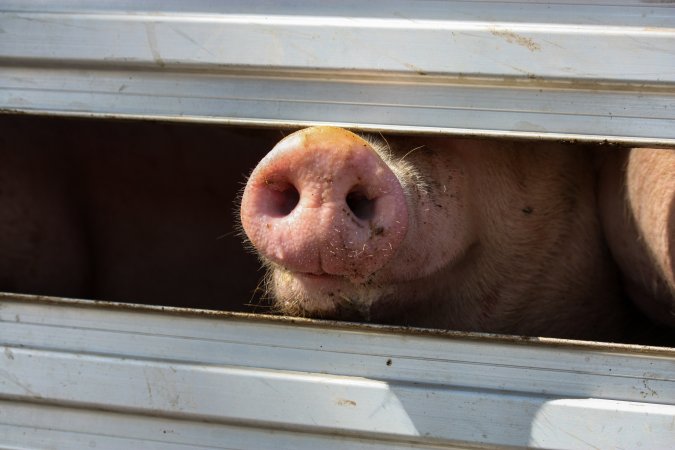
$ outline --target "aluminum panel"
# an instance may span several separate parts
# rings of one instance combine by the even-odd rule
[[[177,2],[28,2],[0,1],[0,71],[0,108],[8,111],[141,117],[289,126],[329,123],[360,128],[502,136],[518,136],[657,144],[675,144],[675,8],[671,3],[626,1],[583,4],[578,2],[446,1],[379,1],[356,5],[348,2],[228,2],[223,5],[201,0],[184,5]]]
[[[455,448],[461,449],[477,447],[459,443],[446,446],[416,443],[404,443],[388,440],[373,441],[353,436],[343,435],[337,436],[321,435],[317,436],[299,431],[270,429],[243,425],[202,422],[175,419],[168,417],[157,417],[102,411],[97,411],[59,406],[6,401],[0,401],[0,442],[3,449],[50,448],[65,449],[90,448],[116,450],[125,449],[146,450],[241,449],[277,450],[314,449],[334,450],[347,448],[356,450],[421,449]]]
[[[198,430],[208,430],[207,436],[193,443],[220,448],[262,448],[269,444],[271,433],[279,433],[282,445],[314,445],[325,440],[328,446],[357,444],[364,448],[487,446],[500,445],[567,448],[593,447],[666,448],[675,440],[675,350],[547,339],[529,339],[366,326],[188,310],[134,307],[125,305],[4,295],[0,301],[0,445],[29,445],[47,437],[72,443],[77,448],[93,442],[104,447],[121,438],[181,446]],[[138,427],[122,426],[132,416],[150,424],[141,435]],[[183,431],[172,436],[161,432],[178,425]],[[215,434],[224,438],[214,444]]]

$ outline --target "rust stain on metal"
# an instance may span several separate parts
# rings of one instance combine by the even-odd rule
[[[533,52],[541,50],[541,46],[537,42],[530,38],[522,36],[514,32],[505,29],[491,28],[489,30],[492,35],[503,38],[509,43],[519,45],[524,47]]]
[[[339,406],[357,407],[357,403],[355,401],[347,399],[338,399],[336,403]]]

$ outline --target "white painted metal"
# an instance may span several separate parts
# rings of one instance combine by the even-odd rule
[[[669,2],[597,1],[587,4],[576,1],[452,1],[408,0],[357,2],[198,1],[184,2],[145,1],[57,2],[0,0],[0,106],[3,110],[62,114],[146,117],[270,125],[300,125],[330,123],[361,128],[513,136],[671,144],[675,143],[675,5]]]
[[[44,442],[58,442],[70,447],[119,448],[122,442],[134,448],[437,448],[502,445],[567,448],[670,448],[675,440],[675,350],[539,339],[521,339],[356,326],[297,320],[274,320],[251,316],[67,301],[4,295],[0,301],[0,447],[44,447]]]

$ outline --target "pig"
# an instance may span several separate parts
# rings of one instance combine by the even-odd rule
[[[601,170],[599,185],[599,199],[603,229],[612,254],[621,271],[624,288],[631,300],[653,321],[674,327],[675,323],[675,149],[658,149],[636,148],[607,152]]]
[[[278,139],[278,131],[176,123],[0,115],[0,291],[17,293],[218,310],[256,312],[247,304],[259,278],[257,259],[244,251],[233,229],[232,204],[241,186],[240,179]],[[246,148],[246,153],[228,150]]]
[[[672,325],[674,300],[675,152],[668,150],[596,151],[585,146],[525,141],[498,141],[445,137],[378,139],[363,137],[341,128],[321,126],[300,130],[282,139],[253,170],[241,195],[240,222],[247,241],[268,269],[265,284],[279,312],[290,315],[464,331],[587,339],[621,339],[634,322],[634,304],[655,320]]]

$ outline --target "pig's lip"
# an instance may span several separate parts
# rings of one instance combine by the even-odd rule
[[[304,286],[311,291],[321,290],[323,291],[332,290],[343,287],[347,284],[351,284],[349,280],[343,276],[339,275],[334,275],[326,273],[319,274],[309,273],[301,273],[295,272],[294,277]]]
[[[315,282],[323,282],[338,281],[342,282],[346,281],[344,277],[337,275],[333,275],[326,273],[319,273],[321,274],[299,272],[295,272],[294,275],[298,278],[302,280],[307,280]]]

